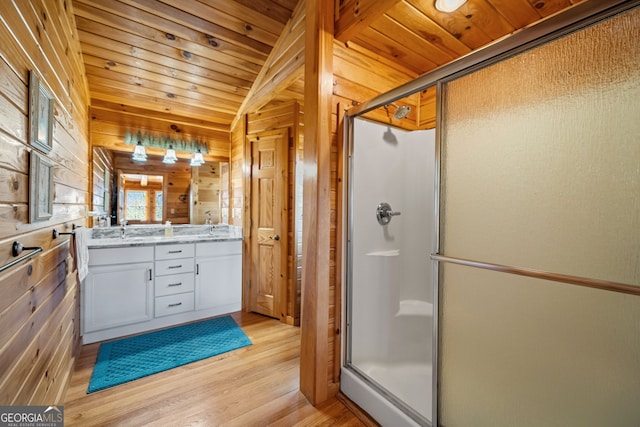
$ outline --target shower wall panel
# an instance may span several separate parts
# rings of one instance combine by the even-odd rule
[[[442,134],[441,253],[447,256],[640,285],[640,43],[640,11],[636,9],[445,84]],[[443,425],[631,425],[640,422],[640,406],[634,403],[640,395],[640,297],[595,290],[464,267],[445,265],[442,277],[442,369],[441,420]]]
[[[355,119],[353,145],[349,172],[350,188],[350,231],[349,300],[348,327],[350,365],[359,371],[424,419],[431,418],[431,401],[433,264],[428,255],[433,252],[435,223],[434,203],[435,134],[434,130],[407,132],[377,123]],[[393,210],[401,213],[383,226],[376,220],[376,209],[381,202],[388,202]],[[358,403],[367,406],[360,399],[362,394],[348,395]]]

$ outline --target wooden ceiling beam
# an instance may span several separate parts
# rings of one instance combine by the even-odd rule
[[[92,132],[118,136],[124,138],[127,133],[134,134],[138,132],[159,137],[191,141],[198,140],[202,142],[213,141],[229,141],[229,132],[215,131],[199,127],[194,127],[172,124],[152,119],[142,119],[138,118],[136,122],[128,120],[128,116],[123,115],[112,112],[107,112],[100,110],[94,111],[92,108]]]
[[[247,96],[238,110],[230,128],[233,128],[243,115],[262,107],[272,100],[282,91],[286,89],[297,80],[304,75],[305,25],[305,1],[300,1],[275,44],[261,71],[256,78]]]
[[[187,84],[202,87],[221,92],[224,96],[241,102],[246,96],[248,89],[240,86],[228,84],[214,79],[211,72],[191,64],[178,64],[181,68],[173,67],[171,63],[159,64],[142,60],[92,45],[82,44],[85,64],[132,75],[140,75],[143,71],[151,76],[142,75],[151,80],[162,82],[175,81],[175,85]]]
[[[335,39],[346,42],[352,39],[390,9],[402,0],[347,0],[336,10],[335,33]]]
[[[172,79],[160,74],[148,71],[143,75],[144,79],[141,78],[139,69],[120,63],[114,67],[110,67],[111,73],[116,73],[122,81],[129,81],[134,84],[143,85],[150,87],[155,87],[159,85],[163,88],[165,93],[169,92],[176,93],[180,90],[186,90],[196,92],[202,95],[214,98],[220,98],[231,104],[240,105],[244,99],[243,95],[205,86],[208,82],[202,78],[201,82],[205,84],[196,84],[201,81],[194,76],[193,80],[189,81],[178,79]],[[87,74],[92,74],[105,77],[114,75],[109,73],[109,70],[105,70],[104,60],[90,55],[85,55],[85,66],[87,70]],[[91,68],[96,72],[90,72]]]
[[[174,104],[197,105],[204,109],[209,109],[218,113],[225,113],[233,115],[241,103],[224,98],[192,90],[148,81],[140,81],[133,77],[121,74],[110,73],[107,77],[103,74],[99,74],[101,69],[90,66],[87,66],[87,75],[89,83],[97,88],[101,86],[138,94],[158,97],[159,99],[163,99],[163,103],[170,106]]]
[[[245,46],[260,53],[269,54],[271,50],[271,45],[259,40],[253,38],[246,34],[249,30],[238,29],[239,32],[230,29],[199,16],[188,13],[181,9],[159,1],[153,0],[125,0],[129,3],[138,8],[193,29],[203,32],[230,42]],[[183,1],[181,5],[186,4]]]
[[[123,4],[109,8],[112,3],[101,3],[99,7],[78,3],[75,9],[76,16],[82,18],[88,22],[93,22],[115,28],[119,31],[134,35],[158,44],[185,51],[203,57],[215,57],[218,62],[231,65],[252,73],[258,73],[264,60],[263,56],[244,48],[208,38],[200,32],[190,31],[171,22]],[[132,20],[131,14],[136,16],[136,21]],[[101,32],[96,32],[101,36],[106,35]],[[77,23],[78,27],[81,27],[81,23]],[[179,34],[173,34],[173,30]]]
[[[255,71],[247,71],[236,68],[233,64],[216,61],[204,56],[200,56],[179,48],[157,43],[135,35],[119,31],[105,25],[79,17],[77,21],[82,44],[101,45],[110,50],[118,52],[127,52],[129,56],[162,64],[168,61],[178,63],[193,64],[221,76],[221,81],[231,84],[249,86],[258,73],[257,66]]]
[[[111,139],[98,137],[92,147],[101,147],[109,150],[115,153],[127,153],[131,155],[133,151],[133,146],[126,144],[113,138]],[[222,148],[218,148],[213,150],[210,148],[208,154],[203,154],[206,163],[207,162],[229,161],[229,154],[228,143],[227,146]],[[155,148],[151,147],[146,147],[145,150],[148,156],[155,156],[162,157],[166,153],[166,149]],[[176,157],[183,159],[189,159],[193,157],[193,153],[191,153],[176,151]]]
[[[154,112],[158,114],[167,113],[172,116],[178,116],[189,117],[215,123],[222,126],[228,126],[234,115],[223,113],[217,113],[214,111],[198,107],[175,103],[169,104],[162,102],[156,97],[140,94],[134,94],[128,93],[124,96],[111,88],[92,86],[92,100],[100,100],[118,104],[127,105]]]
[[[229,132],[230,128],[228,124],[223,124],[206,120],[199,119],[189,116],[179,116],[171,113],[159,112],[146,109],[109,101],[98,99],[92,99],[91,106],[92,113],[98,113],[102,110],[108,112],[112,112],[129,117],[122,120],[130,120],[134,122],[142,119],[147,120],[149,119],[167,123],[170,125],[199,127],[211,131]]]

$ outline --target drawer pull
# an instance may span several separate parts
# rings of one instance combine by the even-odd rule
[[[177,282],[179,283],[174,283],[168,284],[168,288],[169,287],[181,286],[182,284],[182,282]]]
[[[168,303],[168,307],[174,307],[182,305],[182,302],[177,302],[179,303],[169,304]]]
[[[171,269],[182,268],[182,265],[179,265],[175,266],[168,266],[168,269]]]
[[[170,254],[182,253],[182,250],[171,250],[167,252]]]

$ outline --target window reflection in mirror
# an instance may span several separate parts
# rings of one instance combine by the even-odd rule
[[[163,182],[164,178],[160,175],[149,175],[122,173],[120,176],[120,190],[121,197],[118,202],[118,212],[122,213],[119,219],[123,218],[130,224],[158,224],[163,222],[164,212]]]

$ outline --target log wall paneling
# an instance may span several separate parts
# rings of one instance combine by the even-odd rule
[[[247,227],[243,220],[245,216],[245,196],[244,192],[245,184],[245,174],[249,172],[244,170],[244,164],[246,156],[245,151],[246,117],[238,122],[231,132],[230,165],[230,194],[229,223],[238,226],[242,226],[245,237],[250,233]]]
[[[349,106],[334,99],[336,106],[336,125],[334,137],[336,157],[335,158],[335,175],[332,168],[332,182],[335,188],[332,204],[336,209],[331,211],[333,220],[332,227],[336,231],[332,233],[332,247],[336,249],[333,253],[332,262],[334,266],[334,271],[332,275],[333,285],[333,298],[328,302],[334,306],[329,308],[333,313],[333,321],[329,328],[330,346],[334,349],[330,355],[331,359],[328,364],[329,370],[329,382],[339,383],[340,379],[342,340],[342,316],[343,268],[343,239],[342,237],[347,223],[343,203],[345,195],[344,178],[345,155],[344,150],[344,113]]]
[[[91,140],[93,148],[99,146],[111,150],[126,152],[132,152],[132,146],[124,143],[127,132],[134,134],[138,133],[165,138],[170,137],[175,139],[192,140],[196,139],[207,144],[208,152],[203,154],[205,161],[229,161],[229,132],[227,127],[193,119],[178,118],[175,116],[159,114],[151,118],[148,112],[129,107],[124,112],[121,106],[107,102],[93,100],[91,110]],[[147,146],[147,154],[164,155],[164,150]],[[176,155],[180,158],[192,158],[192,153],[177,151]]]
[[[221,223],[225,224],[229,223],[230,195],[230,165],[227,161],[223,163],[220,163],[221,185],[220,210],[220,217]]]
[[[419,94],[420,101],[417,120],[418,128],[421,129],[430,129],[435,128],[436,124],[435,120],[436,114],[436,87],[434,86],[424,90]]]
[[[115,191],[115,186],[114,184],[116,179],[114,167],[113,153],[101,147],[94,147],[92,150],[92,186],[92,200],[91,211],[102,213],[109,215],[110,212],[104,212],[104,202],[105,192],[109,190],[110,203],[108,207],[112,208]],[[105,182],[105,172],[109,173],[110,182]]]
[[[243,237],[243,254],[250,254],[251,232],[250,216],[248,212],[250,196],[244,189],[250,188],[250,171],[244,167],[246,159],[250,158],[250,150],[247,150],[245,138],[246,134],[246,114],[241,120],[237,121],[231,131],[231,140],[229,170],[229,224],[242,227]],[[243,302],[242,304],[243,310],[247,311],[249,306],[249,286],[251,262],[248,256],[243,256]]]
[[[217,224],[221,222],[221,180],[220,169],[221,163],[211,162],[200,166],[192,168],[192,186],[194,181],[193,177],[197,176],[197,191],[192,188],[193,195],[197,195],[197,204],[195,197],[192,206],[192,216],[191,223],[196,224],[204,224],[208,217],[206,212],[210,211],[212,221]]]
[[[72,256],[70,235],[52,239],[52,230],[69,231],[72,225],[84,225],[89,199],[88,91],[71,2],[34,0],[27,2],[0,2],[0,135],[0,231],[0,266],[14,259],[10,249],[13,241],[17,240],[27,247],[42,247],[42,252],[0,273],[0,405],[49,405],[62,404],[79,344],[79,289],[76,266]],[[29,70],[34,70],[54,99],[54,126],[52,151],[45,156],[53,162],[53,216],[48,220],[29,224],[28,219],[29,153],[32,149],[28,141]]]

